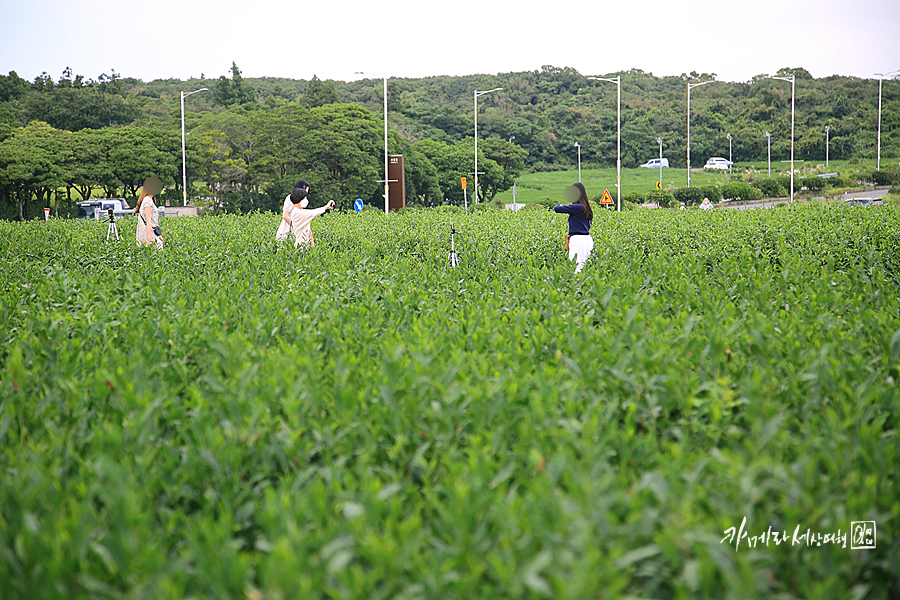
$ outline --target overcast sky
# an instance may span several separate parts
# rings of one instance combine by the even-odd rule
[[[875,73],[900,69],[900,0],[782,0],[678,2],[662,0],[506,2],[490,0],[458,0],[453,2],[352,0],[234,1],[161,0],[136,3],[125,0],[0,0],[0,74],[14,70],[28,81],[46,71],[56,80],[66,66],[90,79],[111,71],[148,81],[159,78],[219,77],[236,61],[245,77],[269,76],[308,80],[314,73],[323,79],[354,80],[356,70],[401,77],[414,77],[537,70],[543,65],[574,68],[586,76],[636,68],[659,75],[677,75],[690,71],[716,73],[721,80],[740,81],[784,67],[806,67],[816,78],[834,74],[870,77]]]

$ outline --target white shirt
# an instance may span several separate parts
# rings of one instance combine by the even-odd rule
[[[298,246],[302,244],[312,246],[312,237],[310,224],[313,219],[325,213],[328,207],[322,207],[315,209],[301,209],[292,205],[291,215],[292,229],[295,240],[294,245]]]
[[[291,201],[290,194],[284,199],[282,217],[276,232],[276,240],[283,241],[287,239],[288,235],[291,231],[291,227],[283,218],[285,214],[291,215],[290,214],[294,207],[293,203]]]

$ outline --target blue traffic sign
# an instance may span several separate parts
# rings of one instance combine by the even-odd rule
[[[355,211],[359,213],[363,210],[363,201],[359,198],[354,202],[354,207]]]

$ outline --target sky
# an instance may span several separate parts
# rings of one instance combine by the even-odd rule
[[[127,0],[0,0],[0,75],[13,71],[29,81],[45,71],[56,81],[66,67],[90,80],[112,71],[142,80],[228,75],[233,60],[246,77],[322,78],[347,81],[361,78],[355,72],[412,78],[442,75],[490,74],[538,70],[544,65],[573,68],[585,75],[601,75],[635,68],[661,76],[695,72],[717,74],[719,80],[742,81],[786,67],[804,67],[816,78],[835,74],[865,77],[900,69],[900,0],[757,0],[753,2],[632,0],[532,1],[458,0],[453,2],[349,0],[235,1],[158,0],[150,3]]]

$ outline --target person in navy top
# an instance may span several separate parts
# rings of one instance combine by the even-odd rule
[[[579,273],[588,259],[593,248],[594,243],[590,235],[590,229],[593,213],[585,188],[581,182],[575,182],[564,191],[564,198],[571,204],[563,205],[555,205],[554,212],[568,214],[568,226],[569,226],[567,247],[569,260],[577,259],[575,273]]]

